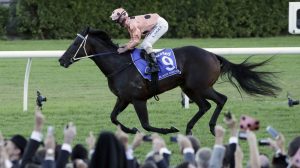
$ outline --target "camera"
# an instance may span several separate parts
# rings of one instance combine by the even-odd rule
[[[229,120],[232,119],[232,116],[230,111],[226,112],[228,113],[224,113],[224,117]]]
[[[54,127],[52,126],[48,126],[47,131],[47,135],[49,136],[54,135]]]
[[[299,100],[293,100],[291,97],[289,93],[287,93],[288,103],[289,107],[293,107],[295,105],[299,105]]]
[[[274,127],[268,126],[266,129],[267,132],[275,139],[276,139],[280,136],[279,135],[278,131],[273,128]]]
[[[44,101],[45,103],[47,100],[47,98],[45,96],[41,95],[40,91],[37,91],[37,97],[36,102],[37,106],[42,107]]]
[[[247,133],[244,131],[239,131],[238,136],[239,139],[242,140],[246,140],[247,138]]]
[[[270,144],[269,140],[267,139],[262,139],[258,141],[258,144],[261,146],[269,146]]]
[[[143,141],[148,142],[152,142],[152,138],[151,135],[144,135],[143,137]]]
[[[244,115],[240,117],[240,129],[245,130],[250,129],[248,130],[254,131],[259,129],[260,125],[259,120],[253,118],[249,116]]]
[[[170,142],[173,142],[177,143],[177,136],[171,136],[170,138]]]

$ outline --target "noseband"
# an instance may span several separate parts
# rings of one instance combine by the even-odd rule
[[[85,47],[88,36],[88,33],[85,37],[80,34],[77,34],[77,38],[78,37],[82,39],[82,41],[80,45],[74,55],[71,59],[71,62],[75,62],[74,61],[82,59],[88,56],[87,51],[86,53],[86,49]],[[83,47],[85,54],[85,56],[83,57],[76,58],[77,55],[79,51],[82,47]]]
[[[106,52],[90,55],[87,54],[86,47],[86,43],[88,38],[88,34],[85,36],[80,35],[82,34],[77,34],[77,38],[78,37],[82,39],[82,41],[80,45],[72,58],[70,59],[71,63],[76,62],[74,61],[80,60],[85,58],[89,58],[97,56],[101,56],[111,54],[116,53],[118,52],[111,52],[113,51]],[[83,48],[85,53],[85,56],[81,57],[76,57],[78,53],[81,48]]]

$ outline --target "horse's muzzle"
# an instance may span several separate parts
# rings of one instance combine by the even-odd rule
[[[72,62],[67,62],[63,59],[62,58],[58,60],[61,66],[65,67],[63,68],[68,68],[71,63]]]

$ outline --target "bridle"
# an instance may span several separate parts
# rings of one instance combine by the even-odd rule
[[[82,41],[80,45],[72,58],[70,59],[71,63],[76,62],[74,61],[80,60],[85,58],[89,58],[97,56],[102,56],[110,54],[114,54],[118,52],[114,51],[109,51],[96,54],[90,55],[87,54],[86,48],[85,48],[88,36],[88,33],[86,36],[80,35],[82,34],[77,34],[77,38],[78,37],[82,39]],[[123,71],[132,65],[134,64],[132,63],[138,60],[142,58],[140,58],[136,60],[135,60],[132,62],[125,63],[123,67],[121,67],[116,71],[110,74],[106,75],[107,78],[110,78],[119,73],[122,71]],[[85,56],[81,57],[76,57],[79,51],[82,47],[83,47],[85,54]]]
[[[90,55],[87,54],[86,47],[86,43],[88,38],[88,34],[85,36],[80,35],[82,34],[77,34],[77,37],[81,38],[82,40],[81,44],[79,46],[74,55],[70,60],[71,63],[76,62],[74,61],[80,60],[85,58],[89,58],[97,56],[101,56],[111,54],[116,53],[118,52],[110,51],[101,53]],[[78,53],[81,48],[85,49],[84,50],[85,56],[81,57],[76,57]]]

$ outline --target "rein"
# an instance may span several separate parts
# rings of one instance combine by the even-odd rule
[[[83,59],[88,58],[99,56],[102,56],[112,54],[118,53],[114,51],[110,51],[96,54],[90,55],[87,54],[86,49],[86,43],[88,36],[87,34],[85,37],[80,34],[77,34],[77,36],[81,38],[83,40],[77,50],[74,55],[71,59],[72,64],[75,61]],[[85,54],[85,56],[77,58],[78,57],[76,57],[79,51],[82,47],[83,47]]]
[[[115,54],[119,52],[111,51],[109,51],[96,54],[90,55],[87,54],[85,46],[86,46],[86,43],[88,36],[87,34],[85,37],[80,34],[77,34],[77,36],[81,38],[83,40],[77,50],[74,55],[71,59],[70,61],[73,63],[74,62],[78,60],[84,59],[87,58],[95,57],[99,56],[103,56],[111,54]],[[110,78],[119,73],[123,71],[132,65],[134,65],[132,64],[142,58],[140,58],[133,61],[134,62],[129,62],[124,65],[124,66],[120,68],[116,71],[106,76],[108,78]],[[77,58],[76,57],[79,51],[82,47],[83,47],[85,54],[85,56]]]

